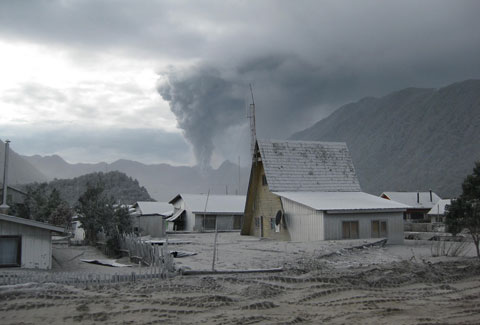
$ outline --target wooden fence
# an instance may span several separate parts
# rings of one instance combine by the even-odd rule
[[[129,268],[111,268],[112,272],[108,273],[72,272],[61,272],[37,270],[18,269],[0,270],[0,285],[13,285],[29,283],[57,283],[82,287],[98,286],[118,283],[131,282],[146,279],[165,279],[172,275],[174,268],[173,258],[169,252],[168,245],[158,246],[143,242],[139,238],[132,236],[124,236],[121,242],[122,250],[129,255],[132,262],[146,265],[143,267],[137,267],[130,272]],[[119,271],[114,273],[115,269]]]

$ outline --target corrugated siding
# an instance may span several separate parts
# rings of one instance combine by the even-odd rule
[[[233,228],[234,216],[230,215],[214,215],[216,216],[217,228],[219,230],[233,230]],[[196,226],[195,226],[198,231],[200,231],[203,229],[203,225],[204,215],[202,214],[196,214],[195,217]],[[213,215],[209,215],[207,216],[211,216]]]
[[[165,236],[165,227],[164,223],[165,223],[162,217],[163,216],[141,216],[139,217],[138,218],[138,223],[140,230],[142,233],[142,235],[149,235],[155,237],[161,237]]]
[[[50,269],[51,267],[52,254],[51,237],[50,231],[42,229],[19,224],[4,221],[0,221],[0,235],[22,236],[21,268],[29,268]]]
[[[402,244],[404,239],[403,218],[403,212],[386,212],[382,213],[372,213],[364,214],[360,213],[344,214],[324,214],[325,240],[337,240],[342,239],[342,222],[347,221],[359,221],[359,238],[372,238],[371,231],[371,222],[375,220],[383,221],[387,221],[388,243],[393,244]]]
[[[282,197],[282,202],[286,224],[292,241],[309,241],[324,240],[323,212],[314,210],[290,200]]]

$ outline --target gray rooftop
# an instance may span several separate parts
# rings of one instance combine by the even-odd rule
[[[65,229],[61,227],[56,226],[45,223],[27,219],[17,217],[3,214],[0,214],[0,220],[13,223],[22,224],[27,226],[39,228],[52,231],[59,233],[64,233]]]
[[[322,192],[352,192],[361,191],[350,154],[345,143],[337,142],[330,142],[257,140],[270,191],[275,192],[319,191]]]

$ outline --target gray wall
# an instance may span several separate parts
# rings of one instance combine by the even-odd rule
[[[152,215],[154,216],[141,216],[137,217],[138,223],[138,228],[142,235],[149,235],[153,237],[165,237],[165,222],[162,216]]]
[[[49,230],[29,226],[0,220],[0,236],[22,236],[21,253],[21,268],[27,268],[50,269],[52,261],[52,253],[51,234]]]
[[[292,241],[309,241],[324,240],[324,232],[323,213],[322,211],[318,211],[282,197],[281,199],[284,212],[284,217],[290,237]]]
[[[216,215],[217,229],[220,230],[235,230],[233,229],[234,221],[234,216],[232,215]],[[203,228],[203,214],[196,214],[195,217],[195,230],[200,232]],[[236,230],[240,231],[240,228]]]
[[[363,213],[341,214],[324,214],[325,240],[335,240],[342,239],[342,221],[359,221],[359,238],[371,238],[371,221],[376,220],[383,221],[387,221],[388,243],[391,244],[402,244],[404,240],[403,219],[403,212],[384,212],[380,213]]]

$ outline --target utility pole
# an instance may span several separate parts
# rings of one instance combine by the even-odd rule
[[[4,167],[3,188],[3,196],[2,205],[0,205],[0,212],[5,213],[3,214],[8,214],[8,211],[9,207],[7,203],[7,196],[8,180],[9,150],[9,145],[10,141],[7,139],[5,142],[5,152]]]
[[[247,117],[250,121],[250,126],[251,146],[251,154],[253,160],[255,147],[256,139],[256,131],[255,110],[255,105],[252,86],[251,84],[249,85],[250,89],[252,102],[250,105],[250,108]]]

